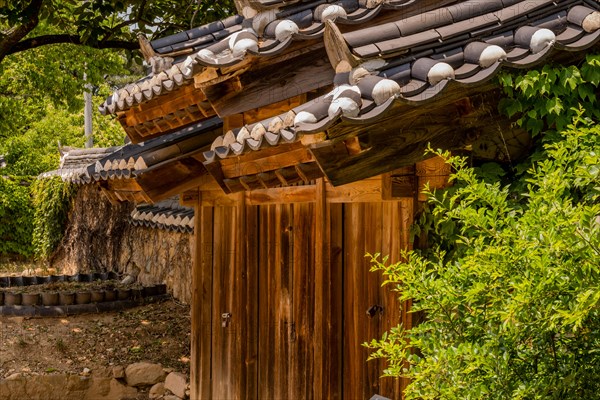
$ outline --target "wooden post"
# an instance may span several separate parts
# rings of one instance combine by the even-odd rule
[[[202,192],[197,188],[197,196],[194,200],[195,217],[194,226],[194,242],[192,272],[191,335],[191,372],[190,379],[191,389],[190,398],[194,400],[211,399],[211,360],[212,356],[211,343],[212,320],[211,322],[212,299],[212,209],[208,207],[202,207]]]
[[[341,355],[341,343],[342,335],[334,336],[334,329],[341,327],[336,322],[341,316],[341,310],[336,309],[340,302],[335,297],[340,290],[341,276],[336,276],[341,272],[334,268],[331,252],[332,247],[330,206],[327,201],[327,189],[325,181],[322,177],[316,181],[315,228],[315,260],[314,283],[314,325],[313,368],[314,372],[313,383],[313,395],[315,399],[324,398],[324,399],[337,398],[341,395],[340,389],[341,365],[336,355]],[[339,344],[339,349],[334,348]],[[339,312],[339,316],[333,314]]]

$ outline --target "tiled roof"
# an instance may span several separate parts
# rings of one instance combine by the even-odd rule
[[[214,44],[233,33],[242,30],[241,22],[245,19],[241,16],[237,15],[225,19],[207,24],[150,42],[153,51],[159,55],[167,57],[166,62],[161,68],[160,72],[151,74],[142,79],[117,90],[99,108],[100,112],[105,115],[128,109],[133,106],[143,103],[188,83],[192,80],[193,71],[186,59],[186,55],[210,46]]]
[[[39,177],[44,178],[55,176],[60,176],[62,180],[78,184],[89,183],[92,179],[87,170],[88,166],[92,165],[98,161],[115,152],[120,147],[112,147],[108,148],[75,149],[69,150],[62,155],[59,169],[43,173]]]
[[[113,179],[125,179],[132,178],[164,162],[171,162],[179,158],[189,156],[196,153],[210,144],[210,140],[202,134],[221,128],[222,120],[216,117],[205,121],[191,125],[172,133],[138,144],[130,144],[120,147],[71,150],[63,156],[60,169],[42,174],[40,177],[61,176],[63,180],[78,184],[88,184],[92,182]]]
[[[104,115],[111,114],[128,109],[139,104],[147,102],[160,95],[171,91],[190,82],[193,78],[192,69],[187,67],[184,62],[179,62],[155,75],[151,75],[117,90],[99,107],[99,111]]]
[[[183,206],[179,204],[179,199],[177,196],[152,204],[142,204],[137,206],[132,212],[130,216],[130,222],[136,226],[142,226],[151,228],[166,229],[186,233],[193,233],[194,227],[194,209],[192,208]]]
[[[334,21],[338,24],[347,25],[364,24],[379,14],[382,9],[400,9],[405,6],[414,3],[414,0],[397,0],[375,1],[344,0],[343,1],[281,2],[267,2],[279,8],[255,14],[246,20],[241,31],[234,33],[225,40],[205,48],[192,55],[191,59],[201,65],[212,67],[230,66],[240,62],[248,54],[258,56],[278,54],[290,45],[293,40],[314,39],[322,37],[324,33],[326,21]]]
[[[597,1],[501,0],[480,1],[469,0],[431,12],[377,26],[341,34],[333,22],[327,22],[328,29],[325,39],[335,49],[328,52],[339,56],[333,91],[278,116],[227,133],[214,141],[211,150],[205,153],[205,158],[210,161],[278,144],[297,140],[298,135],[322,132],[339,121],[362,124],[375,121],[397,102],[420,104],[435,97],[451,84],[470,86],[481,84],[492,78],[502,67],[527,68],[541,63],[555,50],[582,51],[600,42],[600,5]]]
[[[332,1],[308,1],[262,2],[262,6],[269,6],[270,10],[261,12],[254,10],[247,11],[247,18],[238,15],[150,42],[153,49],[158,55],[176,58],[165,63],[163,70],[115,91],[99,108],[102,114],[113,114],[149,100],[191,82],[194,73],[203,67],[225,67],[237,64],[244,60],[246,56],[267,56],[281,53],[295,40],[315,39],[323,36],[326,20],[334,20],[339,24],[362,24],[375,17],[382,9],[401,9],[407,5],[413,4],[415,0],[352,0]]]
[[[188,157],[198,152],[209,144],[211,140],[202,134],[218,129],[222,126],[222,119],[215,117],[204,121],[193,124],[177,131],[157,138],[151,139],[139,144],[130,144],[117,150],[87,167],[87,171],[90,178],[96,181],[110,179],[131,178],[159,165],[164,162],[171,162],[184,157]]]

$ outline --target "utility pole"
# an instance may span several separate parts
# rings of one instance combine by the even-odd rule
[[[92,85],[89,83],[87,83],[87,76],[84,72],[84,81],[86,81],[84,93],[84,99],[85,103],[84,110],[84,120],[85,142],[85,148],[92,148],[93,146],[92,118]]]

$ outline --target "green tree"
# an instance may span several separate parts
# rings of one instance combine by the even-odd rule
[[[108,48],[134,50],[139,48],[136,35],[140,32],[153,38],[163,36],[224,17],[233,13],[235,9],[231,0],[220,1],[138,0],[0,0],[0,63],[8,55],[45,45],[58,43],[81,44],[101,49]]]
[[[423,323],[409,330],[399,326],[367,345],[373,349],[372,357],[388,359],[387,376],[411,378],[405,397],[412,399],[600,399],[600,229],[600,129],[596,97],[600,65],[598,56],[588,56],[581,67],[548,67],[522,75],[506,75],[501,78],[509,97],[502,107],[520,104],[514,114],[521,124],[537,135],[539,145],[534,155],[523,164],[497,174],[495,179],[483,179],[485,169],[468,167],[464,158],[446,156],[454,171],[451,177],[453,187],[441,193],[430,193],[429,211],[422,216],[421,229],[428,229],[431,249],[404,253],[405,261],[391,265],[377,255],[373,257],[373,268],[384,273],[387,282],[397,290],[401,301],[413,299],[413,312],[422,312],[427,317]]]
[[[58,143],[69,146],[83,147],[84,142],[83,121],[83,97],[84,85],[83,74],[87,73],[88,82],[96,86],[94,101],[99,105],[111,91],[111,87],[104,80],[104,74],[117,75],[128,75],[123,54],[110,50],[100,50],[72,45],[50,45],[10,56],[0,66],[0,149],[0,154],[5,154],[8,167],[2,173],[16,175],[35,175],[58,167]],[[108,146],[122,143],[124,135],[119,125],[114,119],[106,118],[96,115],[94,121],[95,143],[100,146]]]

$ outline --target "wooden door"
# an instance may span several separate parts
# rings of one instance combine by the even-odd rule
[[[213,214],[214,240],[213,244],[212,297],[212,354],[211,361],[212,399],[234,400],[239,399],[257,399],[258,329],[258,295],[257,252],[254,246],[247,246],[257,240],[256,219],[256,207],[249,207],[241,203],[236,207],[216,207]]]
[[[383,333],[401,322],[406,323],[409,319],[398,303],[397,296],[389,287],[381,287],[383,279],[380,273],[370,271],[370,259],[365,257],[365,253],[389,255],[391,263],[397,261],[401,250],[409,247],[408,229],[412,220],[412,199],[401,202],[367,203],[344,204],[344,330],[343,334],[344,348],[344,399],[368,399],[376,393],[396,400],[401,398],[402,381],[389,378],[380,378],[385,367],[384,362],[380,360],[367,361],[370,351],[361,344],[381,337]]]
[[[370,265],[365,256],[366,252],[389,254],[394,262],[403,248],[408,246],[408,227],[412,218],[412,201],[400,202],[336,204],[314,203],[245,206],[242,196],[238,207],[217,207],[203,214],[213,221],[202,223],[204,241],[210,243],[201,258],[203,262],[202,280],[202,295],[195,298],[209,300],[201,306],[201,315],[196,319],[210,325],[210,329],[199,330],[212,333],[208,343],[201,348],[204,355],[210,354],[210,361],[200,360],[198,379],[204,397],[216,399],[369,399],[374,393],[396,399],[400,398],[401,382],[388,379],[380,380],[384,365],[379,361],[367,361],[368,351],[361,344],[381,336],[385,330],[408,318],[399,309],[395,293],[381,288],[382,276],[369,271]],[[372,306],[376,307],[372,316],[366,313]],[[210,365],[207,375],[204,365]]]

